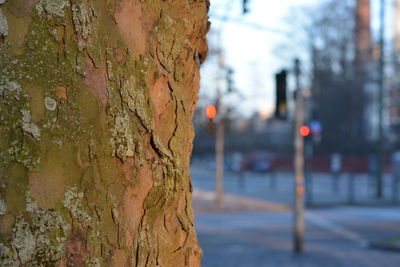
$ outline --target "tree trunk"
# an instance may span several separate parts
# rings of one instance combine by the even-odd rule
[[[193,131],[191,122],[199,86],[199,64],[205,58],[207,49],[205,38],[209,25],[207,20],[208,0],[0,0],[0,266],[198,266],[201,255],[194,228],[189,171],[189,159],[192,147]]]

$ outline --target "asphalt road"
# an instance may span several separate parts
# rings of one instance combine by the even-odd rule
[[[267,266],[290,267],[294,266],[337,267],[396,267],[400,266],[400,253],[377,250],[367,248],[362,235],[326,220],[315,214],[307,217],[307,227],[305,238],[304,253],[296,256],[292,251],[291,220],[291,213],[230,213],[228,214],[201,214],[196,216],[196,225],[200,242],[203,249],[203,267],[210,267],[228,266],[235,267],[258,267]]]
[[[386,206],[381,204],[377,206],[357,206],[334,205],[327,208],[315,208],[307,210],[306,217],[305,252],[300,255],[294,255],[292,251],[292,214],[288,212],[215,213],[211,214],[204,213],[196,215],[196,226],[200,242],[204,251],[203,266],[207,267],[222,266],[321,266],[325,267],[332,266],[377,266],[400,267],[400,253],[373,249],[368,246],[371,242],[385,240],[400,236],[400,208],[396,206]],[[238,177],[225,177],[225,191],[237,195],[284,203],[291,203],[292,188],[289,178],[284,182],[278,182],[273,189],[269,180],[257,175],[252,176],[248,174],[244,187]],[[214,183],[212,170],[192,168],[193,183],[195,188],[203,190],[213,190]],[[321,198],[333,198],[330,183],[320,183],[317,196]],[[363,189],[361,183],[357,190],[367,190],[367,184]],[[363,200],[360,193],[358,200]]]

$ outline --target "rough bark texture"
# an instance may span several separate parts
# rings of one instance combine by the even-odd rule
[[[193,134],[191,122],[199,86],[199,65],[206,53],[205,35],[209,27],[207,19],[208,0],[0,0],[0,266],[198,266],[201,255],[194,229],[189,172],[189,159]]]

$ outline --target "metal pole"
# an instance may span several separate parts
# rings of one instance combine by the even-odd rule
[[[216,134],[215,147],[216,169],[216,184],[215,188],[216,192],[216,197],[215,199],[217,208],[221,208],[223,200],[223,188],[224,166],[224,124],[222,112],[222,103],[221,80],[221,71],[224,67],[223,57],[221,49],[219,47],[218,51],[218,55],[219,75],[217,83],[217,98],[216,105],[217,111]]]
[[[392,49],[394,53],[393,53],[395,57],[394,58],[395,63],[397,64],[397,55],[400,50],[400,0],[394,0],[393,3],[393,36],[394,34],[393,43],[393,47]]]
[[[303,250],[304,222],[304,195],[305,191],[304,182],[304,139],[300,134],[299,130],[302,125],[304,121],[304,99],[300,87],[300,62],[297,58],[295,61],[296,93],[295,126],[294,132],[295,138],[294,142],[295,150],[295,158],[294,162],[295,172],[295,178],[294,182],[295,186],[294,213],[294,249],[295,253],[301,253]]]
[[[383,108],[384,110],[383,103],[384,83],[385,53],[385,32],[384,27],[385,23],[385,0],[380,0],[380,39],[379,43],[380,49],[379,74],[379,106],[378,115],[379,127],[378,156],[377,173],[376,196],[378,198],[382,198],[383,194],[383,177],[384,151],[384,144],[383,113]]]
[[[314,201],[313,198],[313,175],[310,171],[306,176],[305,178],[305,182],[306,186],[305,185],[306,191],[306,196],[305,200],[306,202],[306,206],[312,206]]]
[[[304,197],[305,199],[305,205],[307,206],[311,206],[313,201],[312,190],[313,177],[312,162],[314,152],[313,141],[314,140],[305,140],[304,143],[304,152],[305,158],[304,169],[305,189],[306,193]],[[307,117],[307,112],[302,116]],[[303,108],[304,106],[304,101],[303,103]]]
[[[217,122],[215,150],[216,154],[216,204],[217,208],[221,208],[222,207],[223,195],[223,188],[224,166],[224,123],[221,114],[218,116],[220,116]],[[220,102],[218,106],[217,104],[217,108],[220,109],[221,107]]]

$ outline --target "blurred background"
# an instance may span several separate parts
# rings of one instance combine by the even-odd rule
[[[212,0],[210,12],[211,29],[208,35],[209,47],[208,57],[202,68],[202,82],[198,104],[193,121],[196,133],[191,164],[191,173],[194,190],[193,203],[196,214],[196,225],[203,252],[203,266],[400,266],[400,0]]]

